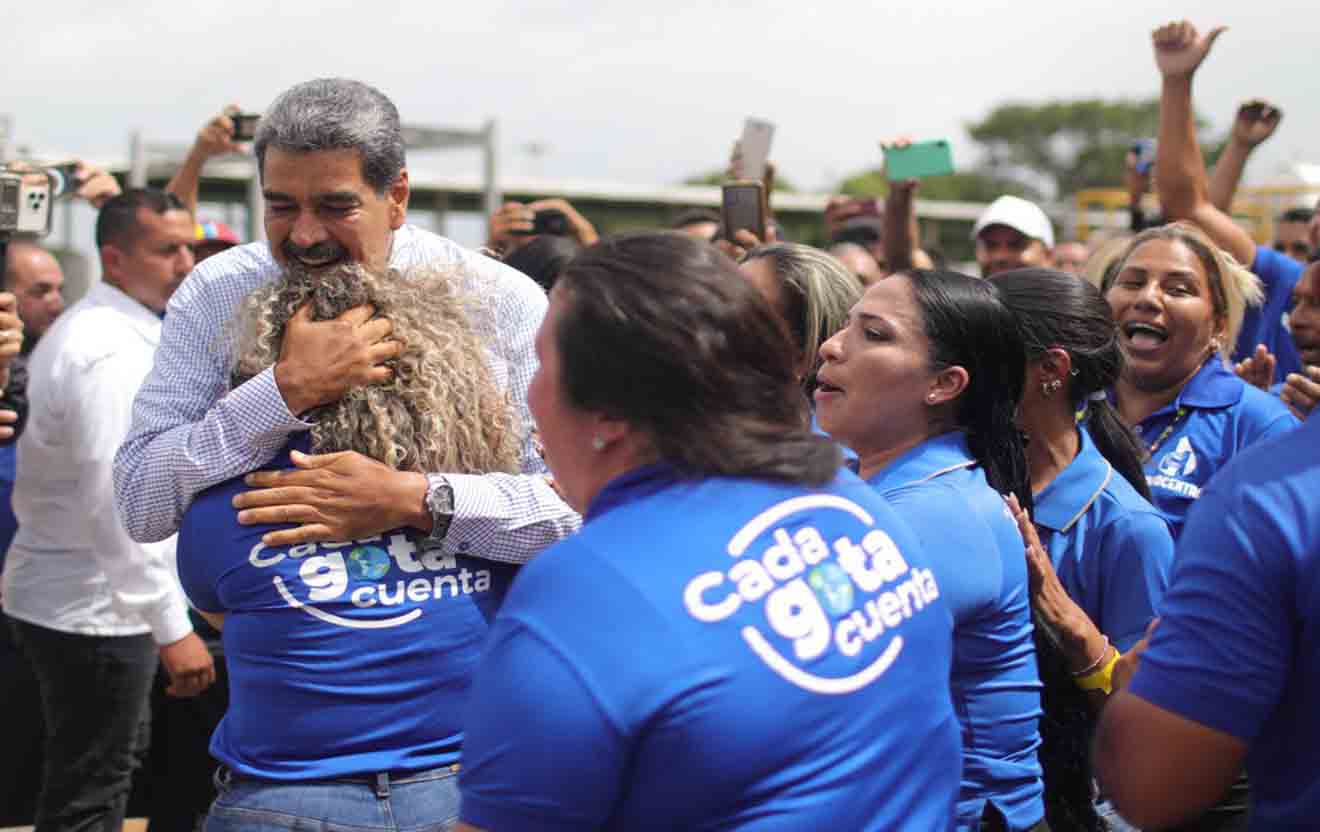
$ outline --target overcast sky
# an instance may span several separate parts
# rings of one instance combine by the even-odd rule
[[[1320,26],[1313,2],[1110,2],[904,0],[763,4],[679,0],[554,3],[317,0],[117,3],[52,1],[5,4],[0,112],[13,115],[15,139],[38,150],[123,158],[135,127],[157,141],[188,141],[206,118],[231,99],[257,112],[290,83],[322,75],[346,75],[374,84],[393,98],[407,123],[479,126],[487,117],[499,119],[504,172],[643,183],[670,183],[722,164],[746,114],[760,115],[778,124],[772,157],[799,188],[822,189],[877,161],[876,139],[898,133],[954,139],[956,157],[971,160],[964,127],[1002,100],[1153,95],[1158,91],[1148,32],[1160,22],[1194,12],[1197,25],[1230,24],[1198,78],[1197,105],[1222,131],[1240,98],[1265,95],[1285,110],[1285,122],[1248,171],[1249,180],[1267,179],[1284,160],[1320,160],[1320,107],[1313,106],[1320,76],[1314,61]],[[465,151],[413,160],[413,167],[447,173],[479,172],[479,154]],[[546,146],[539,158],[525,152],[531,142]]]

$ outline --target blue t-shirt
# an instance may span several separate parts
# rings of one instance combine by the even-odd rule
[[[200,493],[184,516],[178,539],[178,566],[183,587],[197,609],[226,613],[223,642],[229,673],[230,705],[211,741],[211,755],[241,774],[276,781],[305,781],[389,771],[419,771],[457,762],[462,738],[462,711],[489,624],[512,577],[513,566],[419,549],[422,533],[406,528],[361,541],[267,548],[260,539],[272,526],[240,526],[230,500],[246,488],[241,476]],[[268,467],[291,468],[287,447]],[[308,439],[303,433],[288,446],[304,450]]]
[[[820,490],[747,479],[682,480],[666,465],[642,466],[614,480],[592,501],[581,533],[549,548],[522,571],[496,621],[470,699],[461,781],[463,821],[485,829],[772,830],[946,830],[952,815],[959,770],[958,730],[948,692],[952,620],[917,540],[883,499],[846,470]]]
[[[1034,496],[1034,521],[1063,588],[1120,652],[1126,652],[1142,637],[1166,589],[1174,550],[1172,536],[1162,516],[1100,453],[1084,425],[1079,428],[1080,449],[1076,457],[1047,487]]]
[[[867,482],[883,493],[918,536],[955,618],[951,688],[961,727],[964,765],[958,804],[958,829],[978,829],[986,802],[993,803],[1004,816],[1010,829],[1027,829],[1044,817],[1042,770],[1038,758],[1041,693],[1034,642],[1023,540],[1001,496],[990,486],[968,449],[964,433],[951,432],[928,440],[902,454]]]
[[[1225,366],[1218,355],[1211,355],[1172,402],[1141,421],[1133,429],[1137,436],[1151,451],[1145,469],[1153,503],[1168,523],[1175,540],[1179,537],[1188,510],[1212,476],[1238,452],[1256,442],[1291,431],[1299,423],[1281,400],[1244,382]]]
[[[1320,812],[1320,655],[1320,459],[1320,420],[1309,420],[1297,430],[1243,452],[1211,484],[1191,512],[1179,546],[1169,590],[1161,606],[1162,620],[1128,690],[1167,711],[1237,737],[1249,745],[1246,767],[1251,783],[1251,830],[1315,829]]]
[[[1260,306],[1249,306],[1245,311],[1242,328],[1233,355],[1233,361],[1238,362],[1250,356],[1258,344],[1264,344],[1276,358],[1276,381],[1283,381],[1289,373],[1300,372],[1302,363],[1289,329],[1288,318],[1293,302],[1293,292],[1303,272],[1303,266],[1291,258],[1268,247],[1258,245],[1251,269],[1261,280],[1264,292],[1264,300]]]

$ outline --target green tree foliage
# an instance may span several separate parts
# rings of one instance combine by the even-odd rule
[[[1158,98],[1105,100],[1093,98],[1039,103],[1008,102],[997,105],[985,118],[967,125],[968,136],[979,146],[981,161],[975,166],[963,165],[957,174],[923,180],[920,197],[932,199],[986,202],[1006,192],[1034,199],[1061,199],[1087,188],[1122,187],[1126,156],[1135,139],[1157,136],[1159,107]],[[881,195],[888,187],[879,169],[850,175],[839,187],[840,192],[858,195]],[[1213,163],[1224,143],[1214,141],[1206,145],[1207,162]],[[1198,126],[1206,123],[1198,117]]]
[[[966,125],[969,136],[979,144],[984,154],[982,169],[996,176],[1019,180],[1043,191],[1042,195],[1059,198],[1087,188],[1122,186],[1125,157],[1135,139],[1157,136],[1159,117],[1159,98],[1106,100],[1093,98],[1036,103],[1012,102],[997,105],[983,120]],[[1198,118],[1198,126],[1206,123]]]

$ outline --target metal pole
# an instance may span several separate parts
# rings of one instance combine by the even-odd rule
[[[492,216],[499,207],[502,201],[497,175],[497,145],[497,129],[495,120],[491,119],[486,122],[483,132],[483,150],[484,208],[486,217]]]
[[[433,230],[442,236],[448,236],[447,219],[448,219],[449,203],[448,195],[442,192],[437,194],[433,204],[433,208],[432,212],[434,224]]]
[[[0,163],[6,163],[11,160],[10,153],[10,142],[12,134],[13,124],[13,117],[7,113],[0,116]]]
[[[67,248],[75,248],[74,231],[74,209],[73,200],[63,200],[58,203],[62,221],[63,245]]]
[[[129,186],[135,188],[146,188],[148,178],[145,144],[142,138],[141,131],[134,131],[131,136],[130,157],[130,169],[128,179]]]

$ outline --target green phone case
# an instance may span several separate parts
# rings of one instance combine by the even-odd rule
[[[915,143],[903,148],[884,148],[886,178],[891,182],[950,174],[954,172],[951,148],[947,140],[935,140]]]

